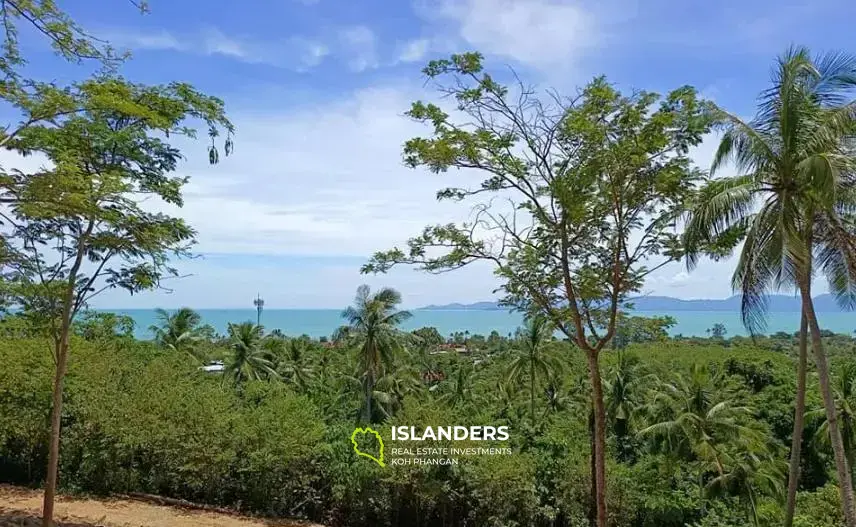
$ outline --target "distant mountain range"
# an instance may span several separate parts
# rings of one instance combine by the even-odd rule
[[[740,310],[741,302],[741,295],[736,295],[726,299],[709,299],[687,300],[661,296],[648,296],[638,297],[631,300],[635,311],[656,311],[665,312],[690,311],[721,311],[734,312]],[[470,304],[455,303],[444,305],[430,305],[419,309],[426,310],[503,310],[507,308],[499,306],[497,302],[478,302]],[[769,299],[769,312],[800,312],[800,301],[796,296],[772,295]],[[833,295],[825,294],[814,297],[815,310],[821,312],[842,312]]]

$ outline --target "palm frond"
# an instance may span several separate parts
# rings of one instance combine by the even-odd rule
[[[683,236],[688,268],[694,268],[702,252],[706,252],[709,246],[718,238],[736,226],[742,226],[752,212],[757,192],[757,183],[753,174],[712,180],[700,191],[697,205],[690,212]]]
[[[817,257],[821,268],[827,278],[830,291],[835,297],[840,306],[845,309],[856,309],[856,230],[853,225],[848,225],[845,219],[839,217],[833,213],[826,213],[818,230],[817,235],[822,242]]]
[[[713,159],[710,170],[711,177],[715,175],[721,168],[730,163],[737,169],[739,174],[747,174],[765,170],[777,163],[777,147],[774,143],[774,137],[764,131],[757,129],[753,123],[748,123],[739,117],[719,108],[715,114],[715,119],[724,130],[721,140]]]

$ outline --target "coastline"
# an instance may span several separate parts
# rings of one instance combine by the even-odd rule
[[[443,336],[457,332],[488,336],[493,330],[505,337],[523,323],[522,314],[500,310],[468,309],[417,309],[411,311],[413,316],[402,324],[402,329],[409,331],[423,327],[435,327]],[[296,336],[305,334],[315,338],[330,336],[335,329],[344,324],[340,309],[264,309],[260,319],[267,332],[278,329],[287,335]],[[671,316],[678,322],[668,333],[673,336],[698,337],[707,336],[706,331],[715,324],[722,324],[726,327],[728,336],[747,335],[738,311],[632,311],[634,316]],[[256,310],[251,309],[198,309],[204,324],[211,324],[219,333],[224,333],[228,324],[256,320]],[[818,312],[822,328],[836,333],[851,334],[856,330],[856,316],[852,312]],[[98,309],[95,311],[110,312],[130,316],[135,322],[135,337],[143,339],[152,338],[148,328],[156,322],[153,309]],[[795,312],[774,312],[768,318],[767,335],[782,331],[792,334],[799,325],[799,314]]]

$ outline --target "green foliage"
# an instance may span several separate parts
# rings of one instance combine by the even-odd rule
[[[0,69],[6,78],[18,76],[16,68],[26,63],[20,52],[18,36],[21,23],[32,26],[36,31],[49,40],[51,46],[57,54],[69,61],[76,62],[86,59],[99,61],[109,65],[113,64],[123,57],[116,55],[111,47],[90,35],[64,12],[58,8],[52,0],[4,0],[0,5],[0,14],[4,21],[3,53],[0,57]],[[146,12],[148,8],[147,2],[130,2],[142,12]]]
[[[229,323],[228,328],[229,352],[226,360],[224,372],[225,376],[238,387],[251,380],[259,380],[279,376],[275,370],[273,361],[268,351],[262,347],[263,337],[263,328],[251,322],[244,322],[239,324]]]
[[[481,457],[471,464],[464,467],[462,476],[472,489],[473,502],[470,516],[475,524],[494,527],[513,527],[537,524],[544,512],[540,510],[535,477],[535,460],[533,455],[520,454],[509,458],[494,456]]]
[[[346,309],[341,315],[348,321],[347,339],[357,348],[359,366],[356,372],[357,380],[362,385],[365,398],[361,414],[364,422],[372,422],[375,416],[389,413],[383,408],[375,408],[379,401],[382,406],[384,397],[375,397],[376,389],[382,378],[391,374],[396,354],[402,351],[405,337],[396,326],[411,316],[409,312],[397,310],[397,306],[401,301],[401,295],[396,291],[386,287],[372,295],[368,286],[363,285],[358,288],[354,305]],[[396,382],[387,377],[388,382]]]
[[[107,312],[87,311],[83,312],[79,320],[75,321],[74,330],[76,334],[87,340],[109,340],[118,336],[130,341],[133,337],[135,322],[130,316]]]
[[[11,340],[5,337],[0,343],[0,358],[3,366],[0,370],[0,446],[2,450],[0,457],[0,472],[4,479],[14,482],[24,483],[36,480],[43,469],[43,463],[48,436],[48,423],[46,409],[50,407],[51,382],[53,366],[50,360],[50,344],[43,340]]]
[[[727,333],[727,329],[724,325],[720,323],[716,323],[710,328],[705,331],[713,338],[721,339],[724,338]]]
[[[412,331],[412,334],[420,339],[417,343],[420,347],[424,347],[426,349],[434,349],[444,342],[445,340],[436,328],[432,327],[425,327]]]
[[[293,507],[312,507],[319,470],[306,470],[327,452],[321,443],[325,431],[318,412],[310,402],[278,384],[247,383],[240,398],[231,388],[199,372],[192,358],[175,354],[155,355],[78,340],[72,343],[62,464],[64,486],[94,492],[147,492],[219,504],[236,504],[239,499],[245,508],[271,514],[290,514]],[[27,341],[0,344],[0,359],[6,367],[0,369],[0,460],[5,480],[36,483],[42,477],[48,428],[46,410],[49,406],[52,371],[47,341]]]
[[[67,93],[53,84],[27,78],[24,71],[27,61],[21,52],[19,37],[21,26],[26,30],[33,30],[37,35],[46,39],[55,53],[66,61],[79,63],[85,61],[100,63],[106,71],[113,71],[128,55],[124,53],[118,53],[106,42],[94,37],[72,19],[51,0],[3,0],[0,4],[0,15],[3,21],[2,49],[0,49],[0,72],[4,78],[0,85],[0,100],[20,110],[22,114],[18,123],[4,126],[0,134],[0,147],[9,147],[20,133],[33,125],[45,123],[80,110],[68,104]],[[147,2],[130,1],[144,13],[147,9]]]
[[[412,264],[432,272],[458,268],[476,261],[489,261],[504,282],[505,302],[547,315],[553,324],[584,348],[590,343],[600,349],[613,338],[618,308],[654,268],[681,255],[679,240],[672,227],[690,198],[699,175],[687,157],[688,148],[698,143],[709,128],[708,103],[697,99],[694,89],[682,87],[663,97],[645,91],[624,96],[603,78],[593,79],[576,99],[541,98],[524,85],[507,88],[483,70],[481,54],[469,53],[430,63],[424,74],[441,82],[440,91],[455,101],[458,118],[434,103],[414,102],[407,115],[431,128],[431,138],[413,138],[404,145],[405,163],[440,173],[453,169],[475,169],[486,177],[477,189],[450,187],[437,192],[440,199],[460,200],[491,192],[504,199],[485,201],[476,206],[477,217],[472,224],[429,226],[405,248],[376,254],[362,271],[383,272],[398,264]],[[483,237],[484,232],[504,234],[498,237]]]
[[[187,307],[178,310],[172,314],[162,309],[156,309],[156,316],[161,325],[152,325],[149,329],[154,335],[154,340],[157,345],[176,353],[181,352],[188,353],[198,359],[202,359],[198,345],[203,337],[203,331],[199,314]]]
[[[315,374],[315,369],[307,363],[307,358],[311,344],[304,339],[291,339],[287,341],[269,337],[264,344],[269,349],[275,350],[275,359],[277,363],[277,372],[283,380],[292,384],[297,391],[304,392],[308,391]]]
[[[42,154],[49,163],[32,173],[15,170],[0,173],[0,199],[5,205],[0,215],[3,225],[0,252],[4,308],[12,308],[34,328],[52,338],[56,368],[51,413],[51,433],[43,513],[45,526],[51,524],[58,476],[60,441],[63,418],[64,379],[67,371],[70,335],[77,315],[91,299],[107,289],[122,288],[131,294],[159,287],[163,277],[179,274],[169,263],[170,258],[188,255],[196,232],[181,219],[148,210],[142,205],[151,196],[171,205],[182,205],[181,188],[188,178],[173,176],[182,153],[169,142],[170,134],[194,137],[195,129],[188,121],[201,120],[207,124],[212,142],[208,152],[212,165],[219,156],[214,141],[222,128],[228,132],[225,148],[230,153],[232,126],[224,114],[222,101],[202,94],[183,82],[158,87],[133,84],[108,72],[66,88],[21,82],[12,72],[3,86],[8,99],[23,116],[23,124],[11,133],[4,132],[0,145],[24,155]],[[49,2],[24,2],[20,5],[7,0],[0,3],[7,26],[5,58],[20,66],[13,17],[20,16],[41,28],[68,57],[94,49],[88,39],[75,39],[80,30]],[[9,8],[17,11],[10,19]],[[24,84],[29,90],[17,90]]]
[[[49,327],[57,336],[92,297],[108,288],[123,288],[132,293],[159,286],[161,277],[177,274],[168,261],[170,257],[186,255],[195,233],[183,220],[143,209],[140,198],[153,195],[170,203],[181,204],[180,190],[187,178],[172,175],[182,154],[158,133],[193,135],[195,130],[185,121],[199,119],[208,124],[210,134],[217,135],[220,126],[231,132],[232,127],[224,115],[222,101],[203,95],[184,83],[151,87],[132,84],[119,78],[101,77],[61,90],[61,104],[80,111],[68,111],[60,118],[27,126],[6,146],[24,154],[42,153],[52,162],[52,168],[26,174],[15,170],[0,179],[4,200],[12,206],[2,213],[6,234],[8,298],[41,327]],[[45,103],[52,95],[45,93]]]
[[[753,429],[750,425],[753,410],[741,403],[743,396],[738,389],[729,385],[719,372],[702,365],[694,365],[688,375],[681,375],[655,389],[648,411],[652,424],[640,431],[641,435],[653,438],[655,445],[689,459],[707,463],[721,474],[724,469],[724,446],[731,441],[739,442],[740,451],[755,448],[763,441],[761,431]]]
[[[631,460],[636,450],[634,436],[635,430],[641,420],[645,405],[644,401],[650,390],[650,386],[657,382],[656,377],[645,372],[638,356],[620,353],[616,363],[611,367],[604,380],[605,402],[615,438],[618,460],[625,461]]]
[[[840,364],[834,376],[832,387],[835,400],[836,417],[842,438],[845,455],[848,461],[848,465],[852,467],[856,459],[856,414],[854,410],[856,406],[856,363],[848,361]],[[829,424],[824,408],[817,407],[806,412],[806,420],[817,425],[813,439],[825,448],[830,447],[829,434]]]
[[[202,372],[194,357],[104,331],[95,338],[74,338],[71,343],[61,481],[66,490],[102,493],[147,492],[277,516],[301,515],[333,525],[391,526],[406,524],[437,525],[588,525],[591,499],[589,411],[585,366],[566,341],[546,342],[549,352],[570,357],[537,392],[538,420],[534,428],[529,419],[530,391],[513,388],[500,392],[515,355],[499,352],[484,362],[478,355],[438,354],[432,367],[446,376],[433,391],[406,370],[420,369],[417,359],[401,354],[376,385],[375,394],[389,411],[377,427],[383,433],[396,424],[420,427],[467,423],[510,425],[512,456],[483,456],[464,459],[457,466],[378,466],[355,457],[349,440],[364,398],[363,385],[346,379],[359,366],[359,356],[309,339],[263,336],[253,347],[265,352],[282,377],[245,378],[237,390],[224,374]],[[612,525],[634,527],[701,525],[742,526],[752,522],[750,495],[761,525],[776,525],[781,513],[776,487],[767,487],[764,478],[784,457],[790,431],[793,365],[789,357],[742,342],[726,346],[704,338],[700,343],[670,340],[632,345],[619,353],[607,351],[604,359],[609,441],[607,499]],[[48,340],[10,337],[0,341],[0,469],[4,481],[37,485],[44,476],[52,370]],[[819,463],[820,471],[806,464],[805,490],[799,494],[797,525],[833,527],[840,516],[836,487],[827,486],[830,459],[821,443],[806,441],[806,463]],[[673,435],[672,447],[659,450],[636,434],[664,415],[680,422],[685,392],[698,394],[708,412],[692,411],[710,439],[693,433]],[[808,400],[810,409],[818,405],[817,396]],[[449,446],[429,441],[418,446]],[[722,400],[729,403],[709,416]],[[707,373],[693,367],[705,363]]]
[[[842,527],[844,523],[839,502],[839,489],[835,486],[830,484],[810,493],[799,493],[796,508],[797,513],[794,519],[794,527]]]
[[[517,344],[514,350],[514,357],[509,365],[508,380],[515,384],[521,384],[525,377],[528,381],[528,387],[530,398],[530,419],[533,426],[536,422],[536,389],[540,390],[543,382],[548,381],[561,372],[562,364],[559,357],[544,350],[546,341],[551,339],[554,328],[544,316],[535,316],[526,321],[526,325],[518,330]]]
[[[615,336],[612,341],[612,346],[619,349],[623,348],[632,343],[636,343],[658,341],[665,341],[668,337],[668,330],[677,323],[675,319],[669,316],[657,317],[649,317],[629,316],[623,312],[619,312],[618,317]]]

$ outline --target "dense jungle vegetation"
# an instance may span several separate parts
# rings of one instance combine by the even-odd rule
[[[333,339],[288,338],[248,323],[232,325],[227,336],[213,335],[190,309],[165,316],[154,342],[134,340],[131,320],[100,312],[83,318],[75,327],[63,420],[62,486],[67,490],[101,494],[143,492],[232,507],[268,515],[304,516],[336,525],[587,525],[591,514],[590,403],[584,359],[571,344],[542,333],[534,336],[524,328],[516,338],[457,334],[446,339],[430,328],[399,334],[390,327],[377,327],[408,346],[384,348],[371,402],[371,420],[384,426],[465,423],[510,425],[513,456],[477,456],[457,466],[380,467],[355,456],[348,437],[365,412],[366,336],[358,326],[338,331]],[[627,317],[622,348],[607,350],[603,367],[609,413],[608,498],[612,526],[780,525],[792,422],[797,335],[782,334],[758,338],[666,338],[668,321]],[[27,336],[15,320],[6,320],[0,352],[0,471],[5,481],[37,486],[45,477],[52,371],[48,340]],[[795,526],[830,526],[842,523],[819,396],[811,381]],[[856,338],[825,334],[832,358],[838,408],[849,448],[856,446],[856,422],[851,409],[856,402]],[[200,372],[200,364],[223,360],[224,373]],[[449,342],[468,353],[442,349]]]

